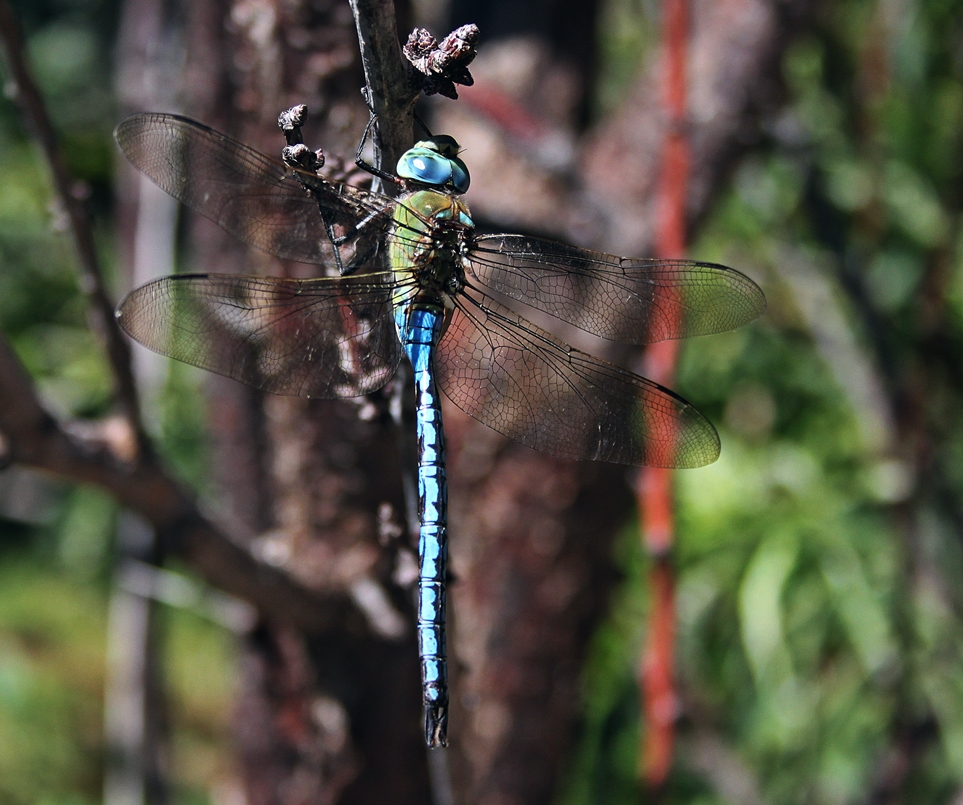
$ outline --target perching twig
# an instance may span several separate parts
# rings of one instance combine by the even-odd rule
[[[75,193],[76,183],[69,174],[41,94],[27,65],[24,44],[19,25],[7,0],[0,0],[0,34],[15,91],[14,96],[25,118],[25,127],[32,131],[42,148],[50,169],[53,182],[69,220],[80,264],[80,288],[89,301],[89,323],[94,332],[98,334],[106,350],[116,384],[118,398],[125,416],[139,444],[145,444],[140,418],[137,392],[131,368],[130,348],[115,323],[113,302],[106,289],[94,241],[91,223],[83,204]]]
[[[351,0],[366,82],[365,97],[369,109],[378,119],[378,125],[373,133],[374,163],[376,167],[394,166],[400,157],[412,144],[414,107],[420,92],[420,86],[411,67],[403,60],[398,39],[394,5],[380,0]]]

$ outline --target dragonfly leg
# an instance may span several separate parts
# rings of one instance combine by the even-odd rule
[[[334,254],[339,276],[344,276],[347,272],[344,266],[341,258],[339,246],[343,243],[347,241],[347,237],[340,237],[336,236],[332,225],[327,219],[322,211],[322,221],[329,240],[334,247]]]
[[[368,226],[377,226],[376,219],[384,213],[380,210],[373,210],[365,217],[356,222],[349,231],[341,235],[336,234],[333,225],[322,206],[321,211],[322,222],[328,238],[334,249],[335,261],[340,276],[346,276],[355,273],[359,268],[368,264],[374,257],[378,250],[378,243],[372,243],[364,252],[356,252],[349,263],[345,264],[342,258],[340,249],[343,245],[353,243],[364,228]]]
[[[355,160],[357,166],[376,177],[391,184],[401,185],[404,181],[394,174],[383,170],[367,162],[362,155],[363,150],[372,129],[377,119],[377,115],[369,110],[370,116],[357,150]]]

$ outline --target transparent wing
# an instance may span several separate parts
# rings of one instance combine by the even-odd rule
[[[179,275],[155,280],[133,291],[119,306],[117,314],[120,326],[134,339],[154,351],[237,380],[261,390],[278,394],[328,398],[359,396],[380,388],[394,374],[402,353],[392,320],[390,273],[306,280],[246,277],[230,275]]]
[[[698,467],[711,463],[719,456],[720,444],[715,428],[691,405],[665,388],[570,347],[490,299],[471,292],[456,297],[456,309],[438,349],[435,366],[440,387],[455,404],[471,416],[495,430],[541,452],[563,458],[596,460],[622,464],[673,467]]]
[[[140,114],[123,121],[115,131],[115,139],[129,161],[165,191],[247,243],[279,257],[302,262],[335,265],[335,247],[343,265],[362,263],[377,251],[383,229],[389,222],[394,203],[391,199],[350,186],[334,184],[316,175],[290,169],[283,163],[190,119],[168,114]],[[331,228],[334,244],[325,232],[325,221]],[[301,182],[312,188],[308,194]]]
[[[727,331],[749,323],[766,310],[765,296],[756,284],[739,272],[721,265],[683,260],[641,259],[624,258],[521,235],[501,234],[477,237],[471,254],[471,272],[481,285],[543,311],[588,332],[621,343],[640,344]]]

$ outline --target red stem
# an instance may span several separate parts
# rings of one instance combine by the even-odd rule
[[[670,559],[674,528],[671,471],[659,468],[642,468],[637,489],[645,548],[654,559],[650,577],[650,587],[653,597],[647,644],[639,669],[644,698],[645,739],[641,747],[640,768],[645,784],[652,790],[661,789],[671,768],[677,711],[673,668],[675,607],[674,602],[675,574]],[[657,255],[664,258],[678,258],[684,255],[686,238],[686,206],[690,157],[685,128],[686,114],[686,63],[689,16],[687,0],[665,0],[663,37],[666,60],[665,104],[667,124],[659,192],[660,200],[656,239]],[[653,344],[646,352],[646,375],[664,385],[671,383],[678,351],[676,340]]]

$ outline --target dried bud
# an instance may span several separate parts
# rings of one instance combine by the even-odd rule
[[[424,76],[424,91],[426,95],[440,94],[453,99],[457,98],[456,84],[469,86],[474,83],[467,67],[477,54],[475,46],[479,37],[479,30],[476,25],[468,24],[457,29],[451,33],[440,43],[426,30],[417,28],[412,32],[403,50],[405,55],[419,73]]]
[[[292,146],[303,142],[301,131],[301,126],[303,126],[307,118],[307,108],[305,104],[300,104],[289,109],[281,113],[278,119],[278,124],[285,136],[288,145]]]
[[[281,113],[279,117],[279,125],[285,132],[303,126],[307,118],[307,106],[304,104],[299,104]]]
[[[312,152],[307,146],[302,143],[290,145],[282,149],[282,159],[288,166],[316,174],[324,164],[324,156],[322,151]]]

